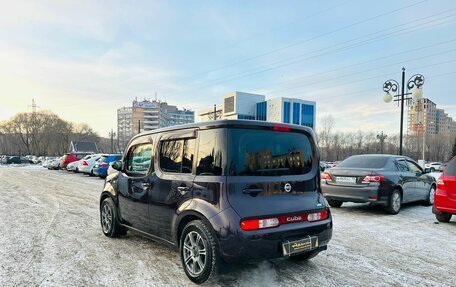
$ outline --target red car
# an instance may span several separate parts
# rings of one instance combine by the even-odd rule
[[[71,152],[73,153],[68,153],[64,156],[62,158],[60,163],[60,167],[61,169],[65,169],[68,164],[79,160],[92,153],[82,152]]]
[[[443,222],[449,222],[453,214],[456,214],[456,157],[454,157],[448,164],[444,172],[442,173],[437,182],[437,189],[435,193],[433,211],[438,221]]]

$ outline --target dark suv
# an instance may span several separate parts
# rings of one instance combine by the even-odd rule
[[[267,122],[230,120],[209,122],[159,129],[135,136],[128,145],[121,161],[114,162],[112,167],[120,172],[108,175],[100,200],[101,228],[106,236],[113,237],[126,234],[126,230],[132,230],[175,247],[179,249],[185,274],[195,283],[203,283],[226,263],[251,262],[282,257],[288,257],[298,260],[310,259],[325,249],[332,235],[332,218],[320,188],[319,155],[311,128],[291,125],[279,125]]]

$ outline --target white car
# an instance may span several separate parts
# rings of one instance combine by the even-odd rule
[[[54,169],[56,170],[60,168],[60,160],[64,157],[58,157],[60,158],[56,158],[52,160],[50,160],[47,166],[48,169]]]
[[[440,170],[440,168],[442,165],[442,163],[440,162],[430,162],[432,163],[427,163],[425,164],[425,168],[430,169],[432,172]]]
[[[42,166],[45,168],[49,168],[48,167],[51,161],[52,161],[56,159],[56,157],[45,157],[42,162]]]
[[[102,154],[95,154],[87,156],[89,158],[85,158],[79,162],[78,169],[81,173],[93,175],[93,168],[97,160],[98,161],[100,159]]]
[[[83,160],[81,159],[82,160],[72,162],[67,165],[66,168],[67,171],[73,171],[77,173],[79,172],[78,167],[80,163]]]

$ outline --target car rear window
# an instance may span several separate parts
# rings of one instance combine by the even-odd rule
[[[353,156],[346,159],[339,164],[338,167],[351,168],[362,168],[375,169],[379,169],[384,167],[388,161],[389,158],[384,156]]]
[[[314,149],[307,135],[301,133],[260,130],[242,129],[231,129],[228,136],[229,154],[228,174],[232,176],[271,176],[294,175],[299,175],[308,173],[312,167]]]
[[[455,176],[456,174],[456,157],[454,157],[448,164],[446,168],[443,173],[446,175]]]

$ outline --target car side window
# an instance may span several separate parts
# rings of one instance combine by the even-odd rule
[[[194,158],[195,148],[195,139],[179,139],[175,140],[170,140],[162,141],[160,149],[160,169],[165,172],[178,173],[192,173],[193,162]]]
[[[199,142],[197,164],[196,175],[220,175],[224,174],[224,167],[226,164],[225,152],[226,148],[224,144],[225,134],[225,129],[211,129],[209,130],[204,130],[199,132]]]
[[[422,171],[415,163],[408,161],[407,160],[407,164],[411,172],[415,173],[416,174],[421,174],[422,172]]]
[[[131,174],[140,175],[146,175],[151,165],[152,151],[152,144],[148,143],[146,144],[140,144],[133,147],[129,153],[126,162],[127,163],[126,168],[126,172]]]
[[[398,160],[397,162],[396,160],[396,165],[399,171],[404,171],[402,172],[409,171],[409,169],[405,161],[406,160]]]

